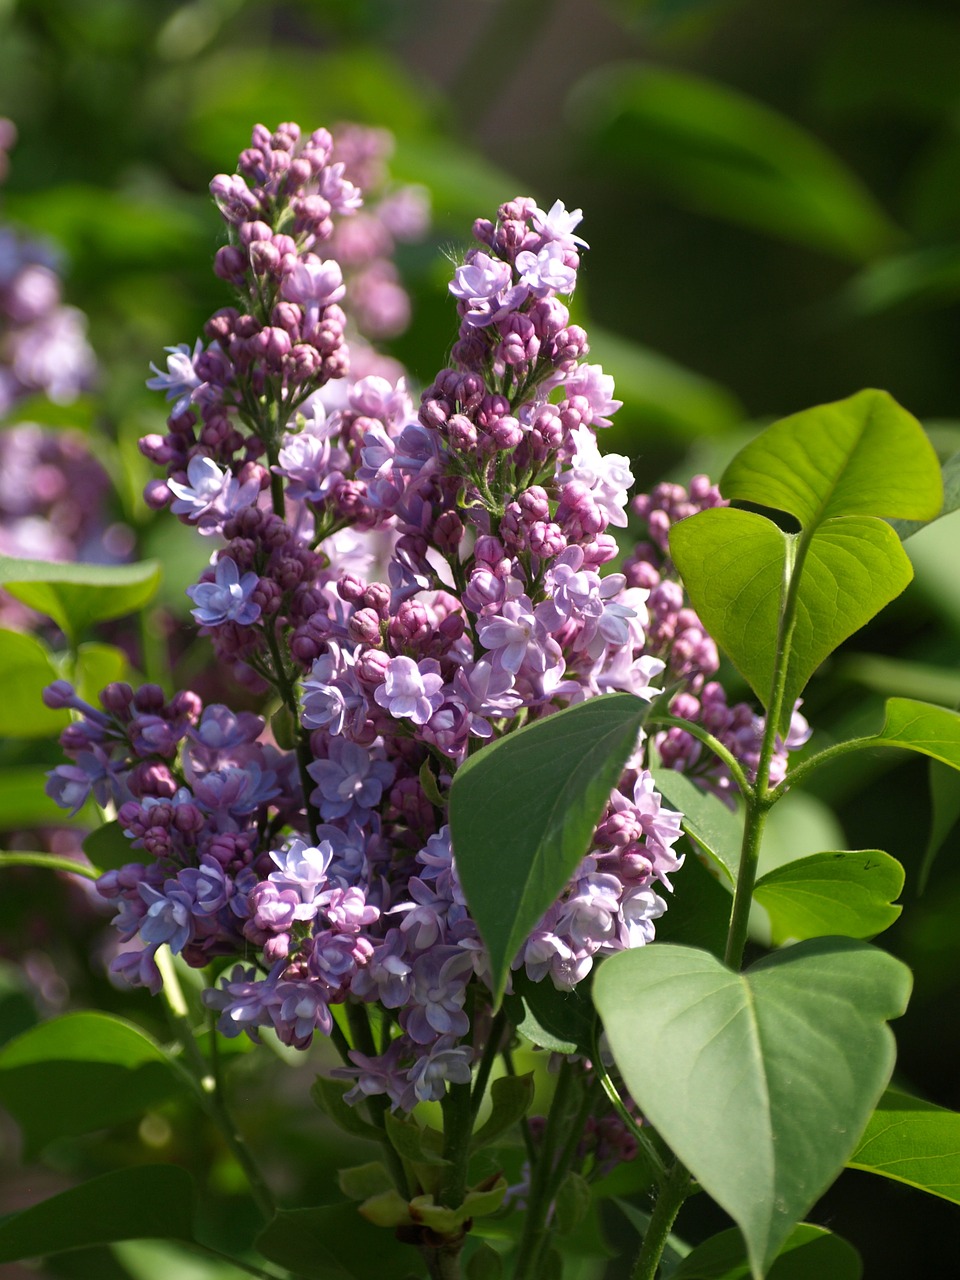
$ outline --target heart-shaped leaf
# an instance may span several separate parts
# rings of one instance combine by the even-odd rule
[[[795,702],[815,670],[838,645],[865,624],[902,591],[913,576],[909,560],[891,527],[879,519],[860,516],[837,517],[820,526],[806,541],[782,532],[772,521],[755,513],[716,507],[673,526],[670,537],[671,552],[683,576],[688,593],[705,626],[750,684],[759,700],[766,706],[771,695],[781,615],[786,605],[788,577],[796,564],[801,573],[784,695],[782,728],[786,727]]]
[[[801,1223],[791,1233],[767,1274],[766,1280],[809,1280],[813,1277],[821,1277],[825,1280],[861,1280],[862,1266],[858,1253],[847,1241],[823,1228],[809,1223]],[[751,1272],[742,1236],[735,1228],[712,1237],[698,1246],[683,1259],[671,1276],[671,1280],[747,1280]]]
[[[727,508],[711,508],[672,527],[670,539],[671,552],[702,621],[750,684],[762,704],[769,706],[777,664],[787,661],[786,680],[779,706],[778,729],[786,731],[796,699],[817,667],[841,642],[867,622],[909,583],[913,570],[892,528],[879,517],[934,519],[943,502],[941,473],[934,451],[916,420],[884,393],[868,389],[842,402],[820,406],[778,421],[742,449],[725,470],[720,487],[725,496],[784,511],[800,521],[800,534],[787,534],[759,514]]]
[[[705,951],[663,944],[621,952],[602,962],[594,982],[594,996],[617,1064],[641,1111],[706,1190],[737,1221],[747,1243],[752,1272],[760,1280],[792,1230],[841,1169],[857,1142],[892,1070],[895,1050],[886,1021],[903,1013],[910,988],[910,971],[892,956],[859,942],[834,937],[799,943],[760,961],[742,974],[734,973]]]
[[[917,520],[933,520],[944,502],[941,473],[936,453],[918,421],[885,392],[868,388],[842,401],[820,405],[775,422],[746,445],[728,465],[721,479],[721,491],[727,499],[741,499],[795,515],[804,529],[811,529],[831,518],[850,515],[886,516]]]
[[[795,860],[768,872],[757,881],[754,896],[770,915],[773,944],[832,935],[867,939],[889,927],[901,912],[900,906],[892,905],[903,889],[904,869],[897,860],[880,850],[826,852]]]
[[[960,769],[960,713],[909,699],[891,697],[886,704],[886,716],[883,728],[877,736],[864,742],[864,746],[886,746],[901,747],[927,755],[956,769]]]
[[[118,617],[138,610],[152,598],[160,582],[161,570],[156,560],[123,565],[48,562],[0,556],[0,584],[22,602],[52,618],[68,637],[75,641],[94,623]]]
[[[615,693],[592,699],[526,726],[478,752],[456,772],[450,794],[450,827],[458,872],[469,907],[489,954],[494,1001],[499,1005],[511,964],[521,946],[561,892],[589,848],[590,838],[634,748],[649,705],[631,694]]]
[[[0,1222],[0,1263],[59,1253],[64,1251],[125,1240],[151,1238],[193,1240],[194,1192],[192,1177],[182,1168],[171,1165],[146,1165],[114,1171],[70,1189]]]
[[[36,1026],[6,1045],[0,1053],[0,1099],[22,1127],[28,1156],[33,1156],[53,1139],[87,1133],[138,1116],[150,1107],[180,1092],[185,1086],[158,1045],[135,1026],[108,1014],[75,1012]]]
[[[848,1160],[849,1166],[902,1182],[956,1203],[960,1203],[960,1114],[890,1088],[882,1097],[856,1149]]]

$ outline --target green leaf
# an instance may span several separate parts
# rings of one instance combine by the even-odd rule
[[[849,1166],[902,1182],[955,1203],[960,1203],[960,1114],[940,1107],[894,1089],[888,1089],[882,1097],[857,1147],[848,1160]]]
[[[688,854],[681,873],[671,879],[675,889],[668,900],[668,911],[657,920],[656,932],[657,940],[701,947],[719,957],[724,955],[732,904],[732,897],[729,884],[711,871],[701,856],[695,853]]]
[[[943,501],[941,474],[935,453],[916,420],[885,393],[869,389],[840,402],[819,406],[776,422],[742,449],[724,471],[720,487],[726,497],[774,508],[794,516],[801,524],[800,535],[784,533],[771,521],[755,513],[727,508],[709,509],[671,529],[670,547],[693,603],[707,627],[766,706],[770,698],[782,621],[792,609],[792,628],[779,727],[785,732],[794,703],[816,668],[843,641],[901,592],[912,576],[911,565],[891,527],[878,517],[933,519]]]
[[[423,1132],[414,1117],[404,1117],[388,1111],[384,1116],[386,1131],[392,1145],[401,1157],[416,1164],[438,1166],[448,1166],[450,1162],[437,1155],[423,1140]]]
[[[159,1046],[135,1026],[111,1015],[96,1013],[72,1013],[38,1025],[5,1046],[0,1053],[0,1099],[22,1127],[28,1159],[33,1157],[54,1139],[82,1134],[128,1120],[185,1088]]]
[[[896,859],[880,850],[823,852],[793,861],[762,876],[756,883],[755,897],[770,915],[773,943],[778,946],[788,941],[835,935],[864,939],[872,937],[890,926],[900,915],[901,907],[891,903],[903,891],[904,869]]]
[[[318,1075],[310,1091],[311,1099],[331,1120],[347,1133],[380,1142],[383,1138],[382,1131],[364,1119],[357,1109],[344,1102],[344,1094],[353,1086]]]
[[[74,642],[93,624],[135,612],[148,602],[157,590],[161,574],[160,565],[154,561],[112,566],[78,563],[56,563],[0,556],[0,584],[22,602],[52,618]]]
[[[533,1101],[535,1090],[534,1076],[531,1072],[523,1075],[499,1077],[492,1082],[490,1092],[492,1103],[491,1114],[485,1122],[473,1135],[470,1149],[475,1150],[493,1142],[525,1116]]]
[[[685,775],[673,769],[657,768],[652,771],[656,789],[665,798],[668,807],[680,813],[683,828],[710,857],[732,887],[737,882],[743,828],[741,819],[717,796],[700,788]]]
[[[86,642],[79,645],[77,652],[75,673],[73,682],[80,697],[94,705],[98,705],[100,692],[109,684],[114,682],[129,681],[131,672],[126,654],[116,646],[98,642]]]
[[[903,1013],[910,987],[910,971],[888,954],[853,940],[834,938],[803,942],[763,959],[742,974],[733,973],[707,952],[664,944],[622,952],[605,960],[595,978],[594,995],[616,1061],[637,1106],[709,1194],[732,1216],[746,1238],[753,1275],[760,1279],[801,1217],[830,1184],[849,1157],[891,1073],[896,1049],[886,1021]]]
[[[583,1220],[590,1209],[592,1200],[590,1184],[579,1174],[570,1170],[557,1192],[556,1205],[556,1221],[558,1233],[562,1236],[570,1234]]]
[[[351,1200],[362,1201],[371,1196],[394,1189],[393,1181],[386,1167],[381,1162],[372,1162],[362,1165],[339,1169],[337,1176],[338,1183],[341,1193]]]
[[[705,626],[766,706],[771,695],[780,617],[786,603],[785,581],[789,567],[797,558],[797,537],[783,533],[773,522],[755,513],[716,507],[673,526],[669,545],[692,601]],[[859,629],[904,589],[912,575],[910,564],[893,530],[881,520],[859,516],[835,518],[820,526],[809,539],[800,584],[783,701],[782,731],[786,729],[795,702],[816,669],[842,641]]]
[[[887,701],[885,724],[879,735],[864,742],[865,746],[885,746],[900,747],[927,755],[955,769],[960,769],[960,714],[954,711],[904,698],[892,698]]]
[[[930,520],[939,514],[943,500],[942,473],[934,450],[918,421],[885,392],[867,389],[841,401],[818,406],[777,421],[746,445],[729,464],[719,482],[724,497],[748,501],[793,514],[806,530],[837,516],[861,515]]]
[[[563,1054],[580,1053],[588,1056],[594,1052],[594,1034],[596,1023],[596,1014],[589,995],[589,982],[585,982],[568,991],[560,991],[548,977],[535,983],[523,968],[514,973],[513,981],[514,995],[511,999],[522,1003],[522,1017],[516,1022],[517,1030],[534,1044],[549,1051]]]
[[[481,1241],[468,1258],[464,1266],[464,1273],[467,1280],[500,1280],[503,1275],[503,1264],[500,1254],[487,1243]]]
[[[459,874],[470,910],[489,953],[494,1004],[499,1005],[512,961],[527,937],[556,898],[587,851],[592,833],[634,747],[649,705],[630,694],[617,693],[593,699],[528,725],[478,752],[456,772],[450,794],[450,825]]]
[[[256,1247],[262,1255],[306,1280],[406,1280],[418,1267],[418,1256],[412,1247],[398,1243],[392,1233],[369,1222],[360,1215],[351,1202],[279,1212],[256,1239]]]
[[[821,1277],[825,1280],[860,1280],[862,1269],[860,1257],[852,1245],[824,1228],[807,1223],[800,1223],[791,1233],[766,1275],[766,1280],[809,1280],[813,1277]],[[671,1280],[747,1280],[751,1272],[742,1237],[738,1230],[730,1229],[712,1237],[691,1251],[671,1275]]]
[[[932,805],[931,829],[918,877],[918,893],[924,891],[935,858],[960,818],[960,778],[957,771],[938,761],[932,760],[929,766],[929,777]]]
[[[0,1222],[0,1263],[42,1256],[79,1248],[138,1238],[193,1239],[194,1185],[189,1173],[177,1166],[159,1164],[128,1168],[105,1174],[55,1196]]]
[[[96,828],[83,840],[82,847],[90,862],[101,871],[115,870],[129,863],[139,861],[145,851],[132,848],[130,840],[123,833],[123,829],[119,821],[111,821]]]
[[[42,702],[42,690],[60,676],[49,651],[41,641],[31,635],[0,629],[0,669],[3,675],[3,697],[0,701],[0,736],[15,738],[56,737],[69,721],[68,712],[48,710]]]
[[[616,157],[619,167],[635,168],[672,191],[689,207],[857,262],[868,260],[894,246],[902,236],[857,177],[817,139],[771,109],[721,84],[660,68],[627,63],[617,67],[606,66],[581,82],[570,104],[574,120],[588,135],[591,146]]]

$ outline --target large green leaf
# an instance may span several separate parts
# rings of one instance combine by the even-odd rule
[[[940,1107],[894,1089],[889,1089],[884,1094],[868,1123],[860,1142],[848,1161],[849,1166],[899,1181],[960,1204],[960,1114]]]
[[[392,1231],[374,1225],[361,1216],[352,1202],[346,1201],[338,1204],[279,1212],[257,1237],[256,1246],[266,1259],[281,1265],[305,1280],[404,1280],[417,1270],[417,1254],[411,1246],[399,1244]]]
[[[723,648],[765,706],[771,694],[780,619],[786,603],[786,576],[798,556],[798,538],[782,532],[773,522],[756,513],[716,507],[675,525],[670,534],[670,548],[692,601],[709,632]],[[786,728],[795,702],[817,668],[843,640],[852,635],[904,589],[911,577],[910,564],[894,531],[881,520],[858,515],[832,519],[815,530],[806,544],[784,694],[781,730]]]
[[[867,740],[864,745],[901,747],[927,755],[955,769],[960,769],[960,713],[951,710],[904,698],[892,698],[887,701],[885,725],[876,737]]]
[[[817,139],[771,109],[719,84],[674,71],[634,63],[595,72],[579,85],[572,102],[574,117],[594,146],[616,155],[618,167],[636,167],[695,208],[859,263],[895,246],[901,235],[859,180]]]
[[[191,1176],[182,1168],[171,1165],[149,1165],[114,1171],[81,1184],[0,1222],[0,1262],[8,1262],[123,1240],[145,1238],[193,1240],[194,1188]]]
[[[152,598],[160,582],[161,569],[155,560],[126,565],[106,565],[36,561],[0,556],[0,583],[13,595],[27,605],[51,617],[72,640],[78,639],[93,623],[112,619],[138,610]]]
[[[773,944],[780,945],[787,941],[835,935],[864,939],[872,937],[890,926],[900,914],[902,908],[892,903],[903,889],[904,869],[897,860],[879,850],[826,852],[795,860],[764,875],[756,882],[754,895],[770,916]]]
[[[934,519],[943,503],[941,472],[934,451],[916,420],[885,393],[868,389],[840,402],[819,406],[776,422],[742,449],[725,470],[720,487],[726,497],[784,511],[800,521],[800,534],[787,534],[762,515],[728,508],[710,509],[673,527],[670,547],[693,603],[707,627],[765,704],[770,696],[781,624],[795,596],[788,663],[779,728],[785,730],[795,701],[816,668],[843,641],[903,590],[913,573],[894,531],[880,517]]]
[[[793,1230],[767,1273],[766,1280],[811,1280],[814,1276],[825,1280],[860,1280],[862,1269],[860,1257],[852,1245],[824,1228],[808,1223],[801,1223]],[[710,1238],[690,1252],[671,1275],[671,1280],[747,1280],[751,1272],[742,1236],[736,1229],[730,1229]]]
[[[886,1021],[903,1013],[910,988],[910,971],[893,957],[858,941],[835,938],[803,942],[767,957],[742,974],[733,973],[707,952],[665,944],[621,952],[600,965],[593,992],[617,1064],[639,1108],[704,1188],[735,1219],[747,1243],[752,1272],[760,1280],[792,1229],[840,1171],[856,1143],[892,1071],[895,1049]]]
[[[185,1086],[158,1045],[135,1026],[115,1017],[99,1013],[74,1013],[40,1024],[6,1045],[0,1052],[0,1099],[21,1126],[28,1155],[33,1156],[54,1139],[82,1134],[127,1120],[181,1091]]]
[[[0,633],[0,670],[3,680],[3,697],[0,701],[0,736],[20,738],[55,737],[69,721],[68,712],[48,710],[43,704],[41,695],[44,688],[58,678],[59,674],[45,645],[32,635],[2,629]]]
[[[775,422],[742,449],[726,468],[721,480],[721,490],[728,499],[740,499],[789,512],[807,529],[836,516],[865,515],[931,520],[939,514],[943,500],[941,473],[936,454],[918,421],[885,392],[867,389],[841,401],[820,405]]]
[[[499,1003],[513,959],[542,916],[557,898],[589,848],[591,835],[635,745],[649,705],[630,694],[615,693],[584,702],[526,726],[477,753],[456,772],[450,794],[450,825],[457,868],[469,907],[489,954],[495,1003]]]

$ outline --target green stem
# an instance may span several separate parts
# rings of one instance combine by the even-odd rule
[[[519,1124],[528,1159],[532,1170],[537,1158],[537,1152],[528,1118],[525,1114],[520,1119]],[[510,1077],[515,1077],[517,1073],[510,1048],[508,1047],[501,1052],[506,1072]]]
[[[272,1219],[276,1212],[276,1204],[264,1177],[238,1129],[225,1100],[221,1066],[218,1051],[213,1011],[208,1014],[212,1058],[208,1066],[197,1045],[186,1002],[168,949],[162,946],[155,955],[163,980],[162,992],[170,1021],[192,1070],[184,1073],[191,1083],[202,1108],[217,1127],[246,1176],[252,1197],[265,1221]]]
[[[785,793],[823,764],[850,752],[870,747],[887,745],[875,736],[847,740],[824,749],[802,761],[790,771],[776,788],[771,791],[770,798],[774,802],[782,798]]]
[[[502,1008],[492,1022],[474,1083],[471,1101],[472,1118],[476,1118],[483,1100],[491,1069],[498,1052],[503,1035],[505,1016]]]
[[[661,1187],[632,1275],[631,1280],[655,1280],[665,1246],[676,1218],[690,1188],[690,1174],[678,1160],[671,1169]]]
[[[276,636],[269,622],[263,628],[273,663],[275,684],[282,700],[289,711],[295,726],[296,752],[299,773],[311,840],[316,841],[321,818],[319,811],[310,799],[313,788],[313,781],[307,769],[313,761],[308,732],[300,725],[297,700],[293,683],[283,662]]]
[[[750,784],[738,760],[720,740],[696,723],[677,717],[666,715],[654,714],[647,717],[646,725],[655,726],[675,727],[684,731],[704,744],[726,765],[742,793],[746,795],[750,789]]]
[[[97,880],[102,873],[97,867],[80,863],[68,858],[43,852],[27,851],[0,852],[0,866],[31,866],[40,867],[53,871],[69,872],[93,880]]]
[[[648,1134],[627,1109],[601,1059],[599,1045],[595,1043],[592,1061],[595,1074],[609,1101],[638,1144],[638,1148],[653,1170],[658,1181],[662,1179],[665,1173],[665,1168],[662,1160]]]
[[[522,1234],[515,1262],[513,1280],[527,1280],[538,1275],[537,1264],[547,1232],[547,1222],[550,1206],[550,1189],[557,1150],[567,1128],[574,1080],[573,1069],[568,1061],[563,1060],[539,1150],[531,1166],[530,1187]]]
[[[474,1116],[471,1104],[471,1087],[469,1083],[459,1084],[451,1083],[441,1103],[444,1122],[443,1158],[450,1162],[450,1167],[445,1170],[439,1193],[440,1203],[450,1208],[456,1208],[462,1204],[466,1192],[467,1170],[470,1152],[470,1141]]]

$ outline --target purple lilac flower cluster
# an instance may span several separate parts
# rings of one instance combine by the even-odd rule
[[[8,226],[0,226],[0,417],[4,417],[17,402],[32,393],[43,393],[55,402],[66,403],[91,383],[95,367],[92,351],[86,340],[86,318],[80,310],[63,304],[55,257],[48,246],[26,237]],[[7,176],[7,153],[16,140],[16,130],[9,120],[0,118],[0,182]]]
[[[467,755],[519,724],[613,689],[652,699],[665,673],[699,703],[714,650],[701,630],[683,668],[680,647],[652,593],[667,580],[641,554],[624,573],[600,573],[619,553],[612,529],[625,528],[631,475],[628,459],[599,451],[595,434],[618,408],[612,379],[587,361],[588,337],[567,312],[580,262],[579,212],[517,198],[474,227],[477,240],[449,283],[461,322],[451,361],[414,405],[403,380],[347,376],[341,265],[315,251],[331,241],[334,215],[353,214],[362,200],[322,129],[304,140],[294,125],[258,127],[234,178],[218,177],[211,188],[231,230],[216,264],[247,309],[216,313],[206,330],[211,345],[171,349],[170,371],[151,380],[174,401],[167,436],[147,438],[143,450],[169,469],[149,497],[218,542],[210,567],[187,593],[219,659],[274,692],[280,747],[264,739],[263,722],[181,693],[168,702],[157,688],[108,687],[97,710],[57,683],[47,699],[78,714],[61,741],[74,762],[52,772],[50,794],[74,809],[90,795],[115,806],[123,832],[147,857],[103,878],[100,891],[116,903],[124,949],[113,968],[130,981],[157,988],[156,949],[164,943],[195,966],[226,955],[237,962],[205,996],[227,1036],[272,1029],[284,1043],[306,1047],[316,1032],[331,1033],[337,1006],[376,1004],[385,1015],[383,1041],[349,1051],[350,1102],[378,1094],[403,1111],[469,1080],[489,1024],[485,952],[461,889],[446,819],[445,791]],[[519,951],[514,964],[532,979],[572,989],[604,955],[651,941],[679,855],[680,816],[662,807],[641,744],[611,798],[580,868]]]

